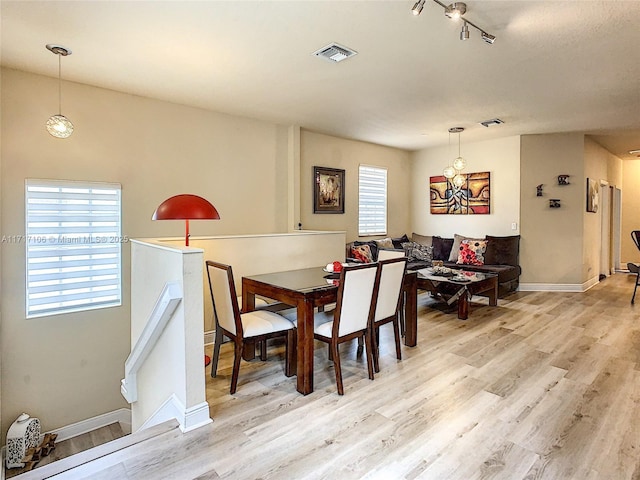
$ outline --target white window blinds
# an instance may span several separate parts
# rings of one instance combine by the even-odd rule
[[[384,168],[360,165],[359,170],[359,236],[380,235],[386,235],[387,231],[387,169]]]
[[[27,318],[121,305],[121,243],[129,240],[121,235],[121,187],[117,184],[53,181],[28,179],[26,183],[26,257],[27,261],[26,302]]]

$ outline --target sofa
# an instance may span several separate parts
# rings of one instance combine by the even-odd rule
[[[390,237],[378,240],[360,241],[349,242],[346,246],[346,261],[357,262],[377,261],[379,249],[403,250],[409,260],[407,266],[408,270],[417,270],[431,266],[434,260],[442,261],[444,266],[452,268],[485,273],[496,273],[498,277],[498,293],[501,297],[517,290],[521,273],[521,268],[519,264],[519,246],[520,236],[492,236],[488,235],[483,238],[468,237],[457,234],[452,238],[421,235],[414,232],[410,239],[406,234],[400,237]]]

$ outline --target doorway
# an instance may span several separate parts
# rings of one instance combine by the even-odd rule
[[[607,181],[600,179],[600,202],[599,209],[600,215],[601,237],[600,268],[599,274],[600,279],[608,277],[611,273],[612,260],[611,245],[611,204],[611,190]]]

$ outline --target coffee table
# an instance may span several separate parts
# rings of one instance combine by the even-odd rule
[[[418,270],[417,284],[418,288],[429,291],[437,297],[440,297],[450,305],[457,301],[459,319],[466,320],[469,314],[469,306],[471,295],[482,294],[488,296],[490,306],[497,306],[498,288],[498,275],[491,273],[484,273],[461,270],[452,270],[453,276],[447,276],[435,275],[431,268],[426,268]]]

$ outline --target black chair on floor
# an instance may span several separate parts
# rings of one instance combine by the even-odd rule
[[[631,304],[634,304],[635,294],[636,294],[637,286],[640,285],[640,265],[633,263],[628,263],[627,266],[630,272],[636,274],[636,280],[633,295],[631,300]],[[639,251],[640,249],[640,230],[635,230],[631,232],[631,237]]]

